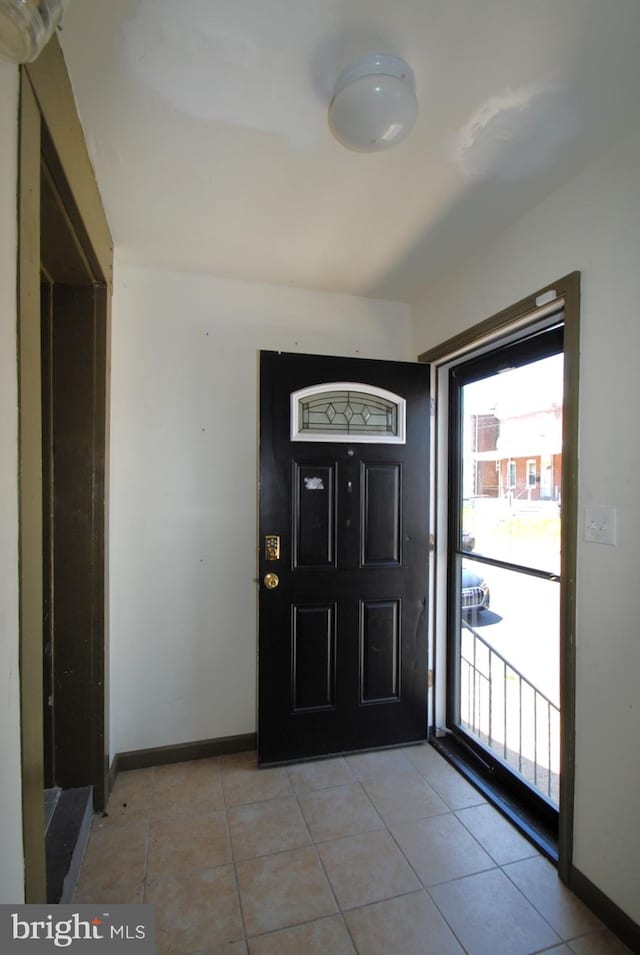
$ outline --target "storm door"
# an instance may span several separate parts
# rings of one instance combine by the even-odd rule
[[[513,344],[500,346],[455,366],[449,373],[450,422],[449,467],[451,482],[449,573],[449,677],[448,726],[478,753],[496,776],[510,780],[548,820],[550,829],[557,825],[560,773],[560,543],[561,535],[563,403],[563,326],[559,324]]]
[[[259,686],[258,752],[261,765],[406,743],[426,738],[429,376],[427,366],[419,364],[262,352],[260,391]]]

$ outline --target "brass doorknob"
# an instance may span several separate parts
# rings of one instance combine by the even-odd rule
[[[267,573],[264,578],[264,584],[266,588],[271,590],[276,589],[279,585],[279,578],[277,574],[273,573]]]

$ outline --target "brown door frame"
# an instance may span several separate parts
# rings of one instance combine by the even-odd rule
[[[108,622],[103,600],[107,585],[106,574],[108,442],[110,309],[112,278],[112,242],[87,150],[62,52],[55,36],[35,63],[21,68],[19,135],[18,234],[19,487],[20,661],[23,837],[26,902],[46,902],[43,802],[43,714],[42,710],[43,646],[43,545],[40,259],[40,182],[42,149],[50,153],[47,160],[94,277],[96,308],[100,313],[103,332],[101,354],[96,364],[101,380],[98,389],[105,397],[101,412],[104,438],[103,491],[100,495],[100,531],[94,543],[101,570],[96,607],[102,619],[93,629],[90,641],[94,662],[93,719],[102,726],[95,738],[102,752],[93,754],[92,780],[98,801],[105,799],[108,783],[108,666]],[[103,673],[98,686],[96,674]]]
[[[419,355],[418,361],[431,363],[436,378],[439,364],[444,364],[454,357],[471,351],[483,342],[496,341],[516,328],[533,322],[538,309],[562,303],[564,328],[564,371],[561,551],[560,612],[560,694],[562,711],[560,749],[561,760],[558,847],[558,873],[561,879],[572,887],[575,768],[575,696],[576,576],[578,527],[577,494],[579,379],[580,345],[580,273],[575,271],[540,289],[507,308]],[[449,492],[436,486],[435,493]]]

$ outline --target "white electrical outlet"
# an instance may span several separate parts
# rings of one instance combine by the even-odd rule
[[[586,506],[584,514],[584,537],[585,541],[612,545],[616,545],[616,508],[607,506]]]

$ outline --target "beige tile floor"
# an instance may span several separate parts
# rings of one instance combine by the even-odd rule
[[[156,905],[159,955],[463,955],[524,955],[548,951],[560,955],[619,955],[628,951],[558,880],[554,868],[427,744],[412,747],[258,771],[254,752],[123,773],[117,779],[105,817],[96,816],[75,896],[76,902],[111,903],[145,902]]]

